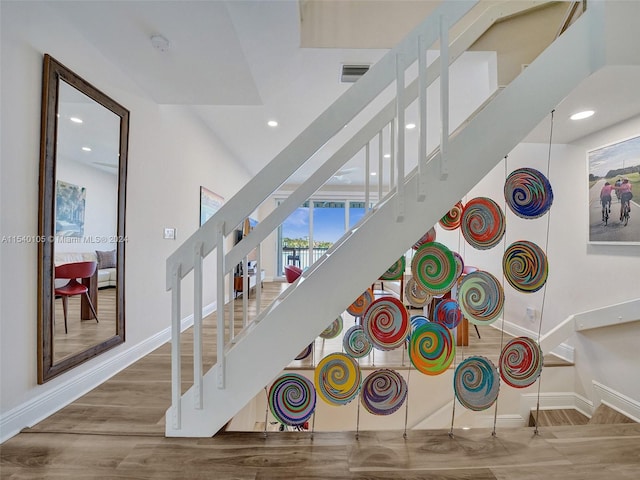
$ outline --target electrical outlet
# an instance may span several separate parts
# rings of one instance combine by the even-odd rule
[[[534,307],[527,307],[526,310],[526,316],[530,321],[534,321],[535,319],[536,311]]]

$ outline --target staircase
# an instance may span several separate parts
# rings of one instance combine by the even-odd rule
[[[625,6],[597,2],[508,86],[498,93],[451,135],[441,136],[440,148],[427,155],[425,138],[421,138],[419,166],[407,175],[404,171],[404,108],[418,97],[426,119],[426,87],[437,78],[441,81],[443,130],[448,132],[447,94],[448,66],[474,42],[493,22],[532,2],[491,2],[491,6],[450,43],[448,31],[476,5],[475,1],[443,2],[432,14],[321,115],[167,260],[167,288],[172,293],[172,405],[166,414],[166,436],[212,436],[267,384],[338,315],[435,223],[534,128],[573,88],[595,71],[606,65],[608,49],[617,47],[609,42],[604,13],[624,11]],[[233,269],[295,210],[358,152],[369,145],[389,124],[395,132],[396,183],[392,190],[277,299],[250,322],[245,319],[241,333],[234,335],[236,319],[224,309],[225,288],[232,282]],[[368,120],[365,125],[235,247],[226,252],[226,237],[308,159],[393,83],[396,97]],[[208,372],[203,372],[200,334],[202,319],[202,260],[214,251],[217,259],[218,361]],[[194,280],[194,384],[182,394],[180,337],[182,281],[192,271]],[[439,40],[443,62],[437,61],[426,67],[425,51]],[[418,76],[405,87],[405,71],[418,59]]]

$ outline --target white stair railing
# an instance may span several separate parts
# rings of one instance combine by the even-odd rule
[[[235,196],[177,250],[167,261],[167,289],[172,291],[172,406],[168,415],[172,430],[180,430],[183,405],[181,392],[180,309],[182,279],[193,270],[194,274],[194,394],[193,409],[203,409],[202,324],[202,259],[216,249],[217,267],[217,342],[216,386],[222,390],[226,384],[226,352],[234,340],[236,323],[231,305],[229,315],[225,315],[225,282],[230,282],[230,295],[233,299],[233,270],[238,263],[245,262],[245,276],[247,255],[278,227],[292,212],[315,192],[352,157],[365,147],[369,159],[369,144],[377,138],[380,143],[383,129],[390,128],[391,161],[397,172],[391,167],[392,185],[390,191],[395,203],[396,221],[403,220],[405,199],[404,126],[404,110],[423,90],[439,76],[448,82],[448,65],[465,51],[497,18],[510,15],[524,7],[521,2],[504,3],[489,9],[449,47],[446,31],[477,2],[464,2],[445,2],[397,47],[391,51],[333,105],[328,109]],[[395,79],[396,83],[396,98],[385,106],[350,139],[346,142],[298,188],[231,250],[225,252],[225,241],[228,235],[293,173],[324,144],[332,138]],[[440,55],[448,61],[436,60],[428,67],[419,68],[418,77],[405,88],[405,70],[439,38],[443,42]],[[440,87],[443,92],[441,118],[443,129],[440,153],[428,157],[438,159],[442,179],[447,175],[446,147],[448,142],[448,88],[446,82]],[[350,234],[348,233],[303,275],[299,282],[316,270],[333,251],[346,242]],[[268,309],[260,314],[260,305],[257,316],[252,323],[245,315],[242,322],[243,333],[268,313]],[[427,163],[426,138],[421,136],[419,166]],[[421,177],[418,198],[425,195],[426,180]],[[378,190],[378,202],[384,202],[382,187],[380,182]],[[368,172],[365,196],[369,197]],[[421,101],[426,102],[426,95],[421,95]],[[275,301],[283,301],[286,293]],[[426,104],[420,108],[426,110]]]

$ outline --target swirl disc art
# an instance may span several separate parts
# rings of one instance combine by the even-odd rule
[[[530,168],[522,168],[513,171],[506,179],[504,189],[504,194],[507,204],[514,214],[522,218],[529,219],[535,219],[545,214],[551,207],[553,200],[553,192],[549,180],[540,171]]]
[[[457,202],[453,208],[446,214],[440,219],[439,223],[442,228],[446,230],[454,230],[459,227],[461,223],[462,215],[464,208],[462,202]]]
[[[542,249],[533,242],[525,241],[518,241],[510,245],[504,253],[502,265],[505,277],[511,286],[520,292],[531,293],[535,292],[541,289],[546,282],[548,274],[548,264],[546,255]]]
[[[319,362],[315,370],[314,379],[318,395],[326,402],[332,405],[344,405],[348,403],[356,397],[359,391],[361,384],[361,371],[358,364],[354,359],[343,353],[335,353],[328,355]]]
[[[399,409],[405,401],[408,393],[408,387],[404,378],[396,371],[389,369],[378,369],[370,374],[363,382],[361,394],[361,402],[367,411],[375,415],[388,415],[393,413]]]
[[[268,394],[270,410],[274,416],[280,423],[291,426],[300,425],[310,418],[315,409],[316,401],[316,393],[312,382],[304,376],[293,373],[283,375],[277,379],[271,387]]]
[[[295,360],[301,360],[309,356],[311,353],[313,349],[313,343],[311,343],[295,357]]]
[[[451,250],[441,243],[435,242],[431,242],[423,245],[416,251],[413,257],[411,267],[413,277],[419,282],[420,286],[430,294],[434,296],[450,291],[456,280],[456,275],[457,267],[455,258]]]
[[[389,267],[385,273],[378,278],[381,280],[397,280],[401,278],[405,270],[406,265],[406,261],[403,255],[399,260],[394,263],[391,267]]]
[[[438,302],[434,311],[433,320],[449,329],[455,329],[462,319],[462,313],[456,300],[450,299],[446,299]]]
[[[331,339],[335,338],[342,332],[343,326],[343,320],[341,316],[338,316],[326,329],[321,332],[319,336],[324,339]]]
[[[405,287],[405,297],[404,297],[411,306],[417,308],[421,308],[430,303],[433,297],[417,282],[412,277],[407,280]]]
[[[465,205],[462,217],[461,226],[462,233],[466,241],[473,247],[480,250],[490,249],[500,242],[505,232],[505,220],[503,211],[498,204],[488,197],[477,197],[470,201]]]
[[[416,329],[422,325],[429,323],[429,319],[425,316],[421,315],[414,315],[410,317],[410,332],[408,336],[407,337],[407,343],[409,343],[411,338],[411,336]]]
[[[401,346],[409,332],[409,321],[407,309],[399,300],[393,297],[381,297],[374,301],[364,315],[362,324],[365,333],[374,347],[381,350],[391,350]]]
[[[369,354],[372,349],[372,345],[365,333],[361,325],[354,325],[346,331],[343,337],[343,346],[346,354],[354,358],[361,358]]]
[[[478,325],[489,324],[496,320],[504,305],[504,292],[502,287],[496,278],[488,272],[478,270],[463,277],[458,288],[458,302],[463,315],[466,318],[472,323]]]
[[[355,317],[362,317],[368,308],[374,300],[374,294],[371,288],[369,288],[360,296],[356,299],[354,303],[347,308],[347,312],[351,315]]]
[[[436,239],[436,232],[435,228],[432,227],[429,231],[420,238],[412,247],[414,250],[418,250],[420,247],[426,243],[434,242]]]
[[[454,387],[455,395],[459,402],[466,408],[470,410],[477,411],[485,410],[491,406],[497,399],[499,391],[499,376],[496,367],[489,359],[479,356],[474,356],[466,359],[457,367],[454,376]]]
[[[464,271],[464,261],[462,257],[459,253],[455,252],[452,252],[454,256],[456,263],[456,272],[455,276],[456,280],[461,276]]]
[[[540,375],[543,365],[543,354],[539,345],[533,340],[527,337],[516,337],[506,344],[501,353],[499,360],[500,374],[502,379],[509,385],[516,388],[524,388],[533,384]]]
[[[451,332],[441,324],[433,322],[429,322],[419,326],[411,333],[409,349],[409,355],[411,362],[417,370],[424,374],[433,376],[438,375],[446,371],[451,364],[455,356],[455,344]]]

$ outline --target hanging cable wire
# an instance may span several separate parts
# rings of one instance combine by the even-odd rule
[[[548,179],[550,175],[550,165],[553,134],[553,126],[555,109],[551,110],[550,126],[549,143],[547,165],[547,171],[546,173]],[[537,341],[539,347],[540,345],[540,341],[546,296],[547,282],[544,284],[543,291]],[[540,403],[541,381],[541,374],[538,380],[538,382],[535,428],[534,434],[539,435],[539,417]],[[549,238],[551,208],[547,213],[547,224],[545,244],[544,252],[548,252]]]
[[[408,370],[407,381],[407,394],[405,404],[406,402],[405,416],[404,429],[403,438],[406,439],[407,437],[407,430],[408,416],[409,400],[410,396],[409,385],[411,369],[411,367],[410,366]]]

